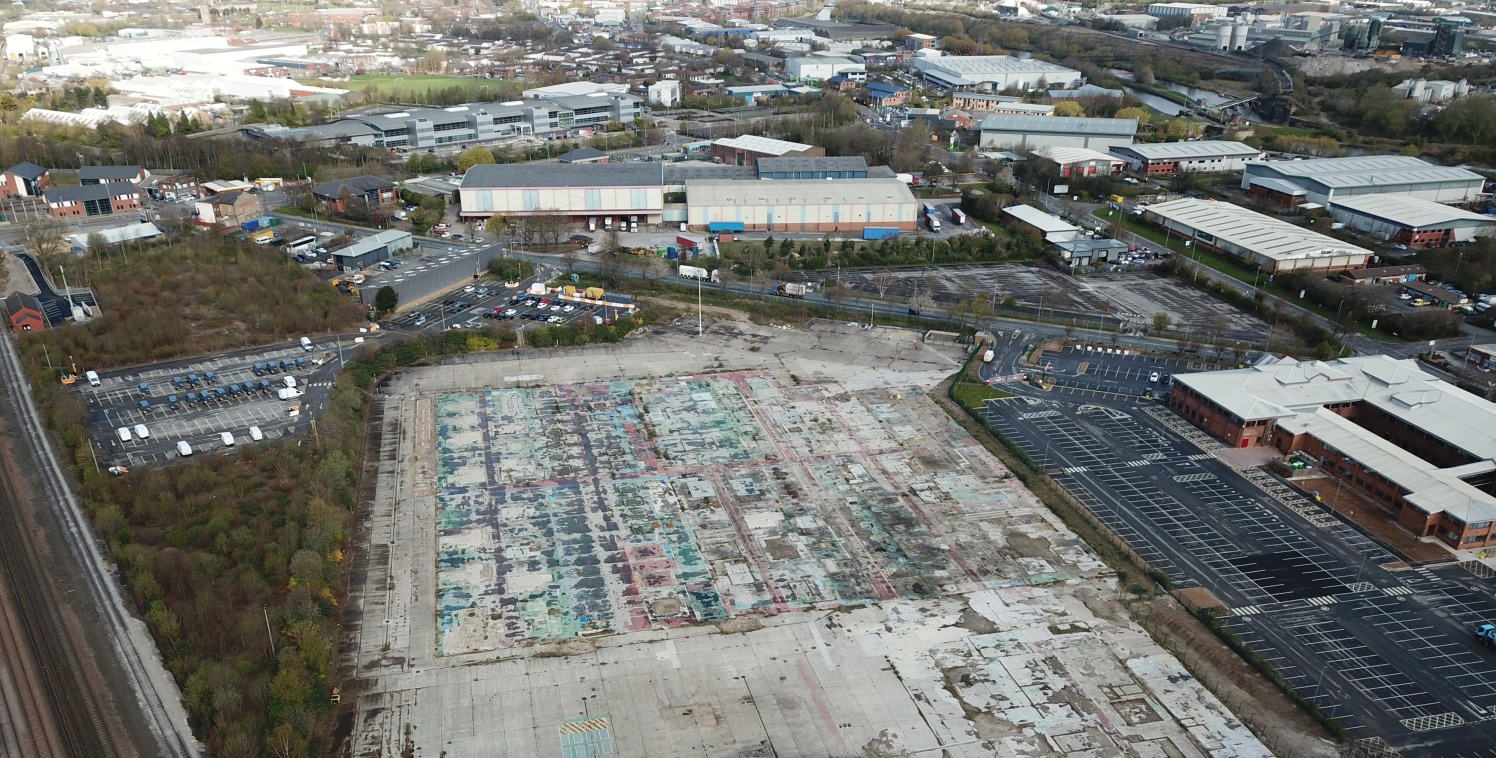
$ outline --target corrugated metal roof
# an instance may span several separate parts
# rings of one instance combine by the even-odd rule
[[[1066,147],[1046,147],[1035,150],[1034,154],[1048,159],[1062,165],[1084,162],[1103,161],[1114,164],[1122,164],[1122,159],[1110,154],[1086,148]]]
[[[1003,209],[1004,213],[1037,228],[1046,234],[1073,231],[1078,231],[1076,227],[1053,215],[1031,206],[1025,205],[1014,205]]]
[[[1381,185],[1411,184],[1427,182],[1485,182],[1482,176],[1462,167],[1437,166],[1412,157],[1387,155],[1316,159],[1297,161],[1274,161],[1253,165],[1254,172],[1266,171],[1284,177],[1301,178],[1319,183],[1330,189]]]
[[[1136,144],[1124,146],[1115,146],[1110,149],[1118,153],[1130,153],[1146,160],[1180,160],[1225,157],[1256,156],[1261,154],[1260,150],[1239,142],[1223,141],[1188,141],[1182,142],[1143,144]]]
[[[1446,226],[1458,222],[1465,226],[1474,225],[1496,226],[1496,217],[1475,213],[1429,200],[1397,194],[1368,194],[1333,198],[1331,205],[1333,209],[1343,209],[1361,215],[1372,217],[1395,224],[1415,229]]]
[[[660,163],[605,163],[583,164],[544,163],[540,164],[490,164],[473,166],[466,174],[461,185],[462,190],[492,188],[616,187],[655,187],[663,185],[663,171]]]
[[[1257,254],[1279,261],[1338,255],[1372,255],[1372,252],[1296,225],[1228,203],[1192,199],[1188,198],[1147,206],[1146,213],[1165,218]]]
[[[907,185],[896,179],[841,179],[836,181],[816,180],[781,180],[769,182],[721,180],[686,181],[688,202],[692,205],[717,206],[733,205],[748,206],[774,205],[779,206],[849,204],[916,204],[915,200]]]
[[[1010,114],[990,114],[980,124],[980,131],[1036,133],[1041,134],[1083,134],[1125,136],[1136,135],[1138,120],[1132,119],[1089,118],[1021,115]]]

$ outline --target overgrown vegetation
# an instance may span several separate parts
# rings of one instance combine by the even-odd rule
[[[1458,314],[1441,308],[1428,308],[1413,312],[1388,312],[1385,303],[1387,296],[1386,288],[1378,286],[1357,286],[1328,279],[1322,273],[1294,272],[1277,277],[1279,283],[1289,291],[1302,291],[1306,299],[1336,313],[1338,320],[1367,323],[1378,321],[1378,327],[1407,339],[1435,339],[1458,336],[1461,332],[1462,317]]]
[[[96,248],[89,251],[81,267],[68,260],[70,282],[93,287],[105,313],[81,325],[27,335],[31,343],[46,345],[54,364],[70,360],[85,368],[99,370],[247,346],[354,327],[363,320],[364,309],[292,262],[278,249],[255,248],[231,239],[190,235],[172,243],[136,248]],[[49,266],[49,273],[57,278],[57,269]]]

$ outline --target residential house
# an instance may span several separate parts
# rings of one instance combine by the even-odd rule
[[[30,162],[22,162],[6,170],[0,177],[0,197],[38,197],[52,185],[49,169]]]
[[[350,199],[362,199],[370,208],[394,202],[397,195],[395,185],[387,180],[373,176],[366,175],[345,179],[335,180],[318,185],[313,190],[313,195],[324,209],[340,213],[348,213]]]
[[[906,105],[909,101],[911,94],[909,89],[905,87],[880,81],[868,82],[865,88],[866,94],[864,98],[865,104],[874,107],[898,107]]]
[[[50,216],[60,219],[98,216],[137,211],[141,209],[140,192],[133,183],[113,183],[68,187],[55,187],[47,190],[44,194]]]
[[[15,292],[5,298],[4,304],[8,314],[8,323],[13,330],[19,332],[46,329],[47,321],[39,301],[34,295],[22,292]]]
[[[211,201],[217,222],[226,227],[233,226],[237,227],[250,220],[261,216],[265,213],[262,201],[258,195],[245,191],[234,191],[217,194]]]

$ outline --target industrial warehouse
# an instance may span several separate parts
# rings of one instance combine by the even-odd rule
[[[639,223],[656,224],[661,222],[663,207],[663,176],[662,163],[620,163],[616,164],[495,164],[474,166],[467,172],[460,187],[461,217],[482,219],[494,216],[568,216],[580,220],[590,218],[632,217]]]
[[[1329,205],[1352,195],[1394,194],[1442,203],[1464,203],[1476,200],[1484,185],[1483,176],[1464,168],[1436,166],[1411,156],[1374,156],[1246,163],[1240,187],[1253,196],[1287,206],[1307,202]]]
[[[1184,142],[1124,145],[1113,146],[1109,152],[1125,161],[1131,170],[1148,175],[1172,175],[1183,172],[1233,172],[1243,170],[1247,161],[1259,158],[1262,154],[1260,150],[1239,142],[1219,141],[1186,141]]]
[[[1311,270],[1329,272],[1365,267],[1374,253],[1365,249],[1229,203],[1191,199],[1182,199],[1144,207],[1144,218],[1200,246],[1237,256],[1247,263],[1259,266],[1268,274]]]
[[[1464,210],[1429,200],[1401,195],[1374,194],[1353,196],[1337,199],[1331,208],[1335,220],[1356,230],[1411,247],[1435,247],[1471,241],[1477,236],[1490,235],[1496,228],[1496,217]]]
[[[1139,122],[1135,119],[1092,118],[991,114],[981,121],[979,144],[983,148],[1028,149],[1033,150],[1056,147],[1086,148],[1104,152],[1113,146],[1133,144]]]
[[[688,224],[690,228],[803,232],[860,232],[869,227],[914,231],[917,225],[919,206],[907,185],[897,179],[840,179],[835,181],[814,180],[737,181],[733,180],[687,181]]]
[[[1481,548],[1493,543],[1492,522],[1496,520],[1496,437],[1488,432],[1496,426],[1496,405],[1424,373],[1415,361],[1376,355],[1325,362],[1266,357],[1247,369],[1175,375],[1167,403],[1177,412],[1234,447],[1272,446],[1282,453],[1321,470],[1397,517],[1399,524],[1421,536],[1432,536],[1458,549]]]

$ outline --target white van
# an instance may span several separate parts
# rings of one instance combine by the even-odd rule
[[[222,432],[220,435],[220,440],[224,446],[234,446],[236,443],[235,439],[230,432]]]
[[[130,427],[119,427],[116,431],[118,437],[121,442],[128,442],[132,440]]]
[[[176,444],[178,455],[183,457],[192,455],[193,451],[189,444],[185,441],[178,441]]]
[[[283,377],[283,382],[285,387],[294,389],[297,385],[296,377],[287,375]]]
[[[98,375],[95,371],[90,370],[85,372],[85,376],[88,382],[92,386],[97,387],[101,385],[100,379]]]
[[[136,437],[142,440],[148,439],[150,435],[149,431],[146,425],[142,424],[138,424],[134,426],[134,433]]]
[[[256,442],[264,440],[264,435],[258,426],[250,426],[248,432],[251,440]]]
[[[300,344],[304,350],[309,352],[313,350],[313,344],[309,337],[303,336],[300,340]]]

